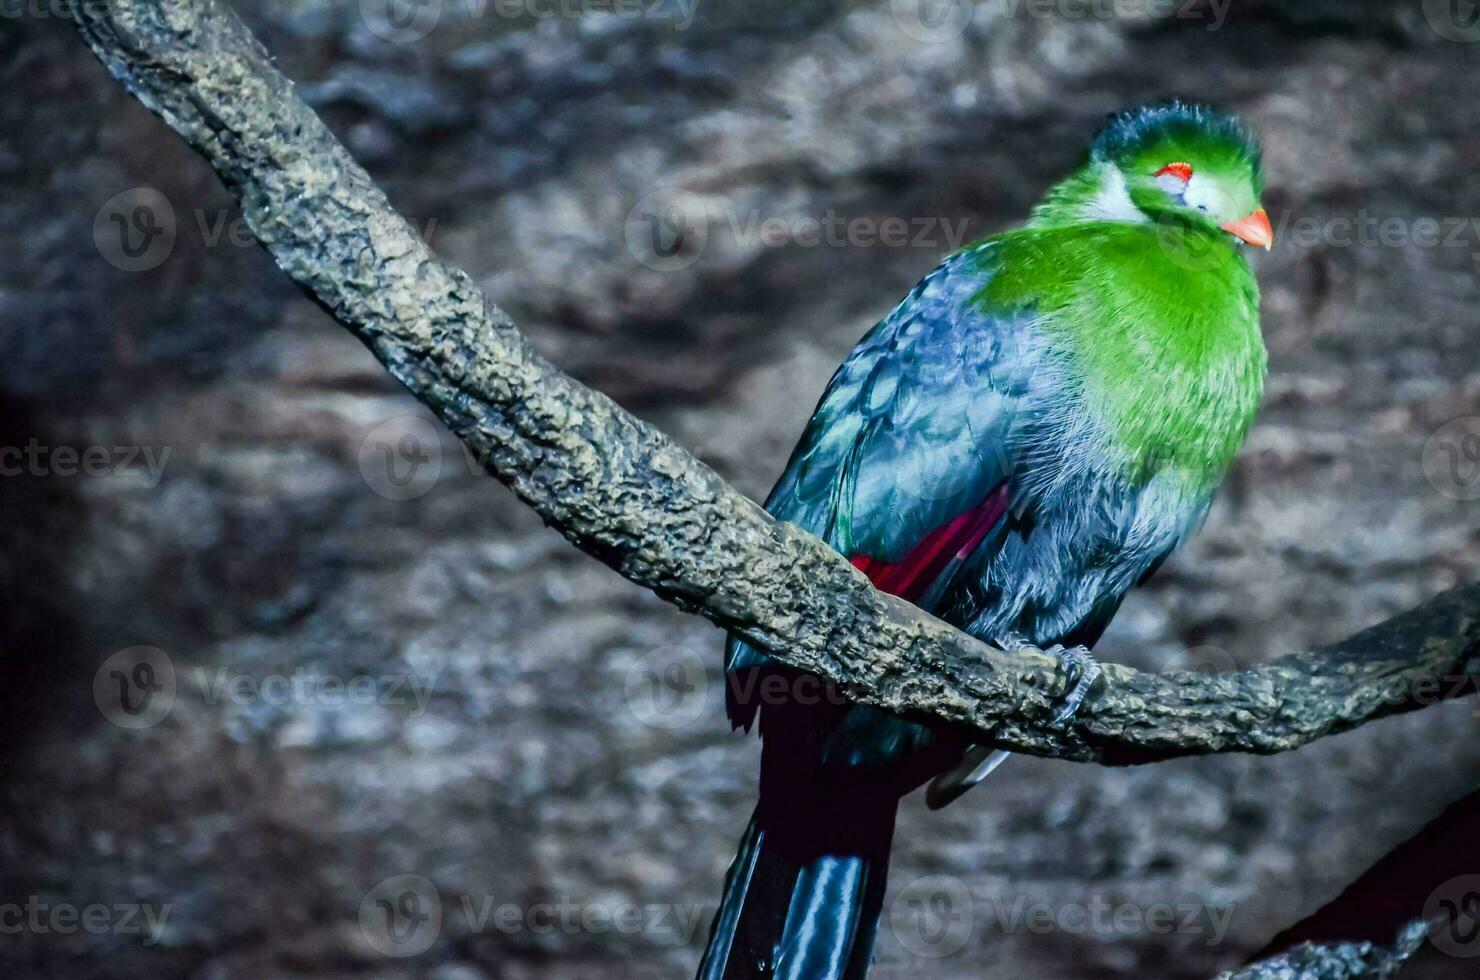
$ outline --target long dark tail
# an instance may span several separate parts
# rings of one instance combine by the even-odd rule
[[[752,818],[726,877],[722,900],[698,975],[701,980],[739,980],[744,977],[777,980],[861,980],[866,974],[884,898],[888,860],[887,852],[873,856],[820,854],[804,859],[788,853],[759,824],[759,815]]]
[[[861,980],[867,972],[884,898],[889,855],[899,794],[895,787],[865,778],[857,769],[798,763],[797,745],[769,739],[763,752],[761,799],[726,877],[722,899],[698,975],[700,980]]]

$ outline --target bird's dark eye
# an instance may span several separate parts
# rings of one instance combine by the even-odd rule
[[[1197,209],[1202,212],[1206,213],[1210,209],[1206,205],[1202,204],[1198,204]]]

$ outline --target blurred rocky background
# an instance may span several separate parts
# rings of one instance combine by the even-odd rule
[[[301,296],[246,237],[229,195],[194,154],[116,86],[73,34],[58,0],[13,0],[0,11],[0,583],[0,970],[13,977],[669,978],[693,973],[725,868],[753,801],[757,742],[728,731],[720,708],[719,633],[659,603],[567,545],[485,476],[348,334]],[[1230,669],[1353,632],[1480,572],[1480,180],[1480,28],[1467,2],[1340,2],[773,0],[241,0],[235,6],[311,102],[430,242],[505,305],[551,359],[673,435],[748,493],[763,497],[835,364],[859,335],[956,245],[1012,225],[1078,159],[1106,112],[1175,94],[1231,105],[1262,133],[1277,248],[1257,256],[1272,369],[1262,416],[1204,532],[1126,605],[1099,652],[1144,668]],[[1211,757],[1124,771],[1022,758],[946,812],[904,806],[875,977],[1206,978],[1244,961],[1480,783],[1480,722],[1472,699],[1379,723],[1277,758]],[[1405,976],[1472,976],[1480,942],[1429,945]],[[1474,893],[1472,847],[1433,870],[1433,902]]]

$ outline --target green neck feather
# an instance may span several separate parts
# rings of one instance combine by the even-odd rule
[[[1257,285],[1246,263],[1226,235],[1173,223],[1126,220],[1084,220],[1083,213],[1104,211],[1106,190],[1092,166],[1071,176],[1048,196],[1028,228],[998,236],[990,253],[994,271],[979,299],[992,309],[1034,310],[1051,341],[1071,362],[1090,410],[1107,425],[1111,451],[1127,476],[1142,481],[1158,473],[1199,491],[1218,483],[1241,445],[1262,393],[1266,357],[1259,330]]]
[[[1029,227],[1042,227],[1081,223],[1093,220],[1126,220],[1135,217],[1126,209],[1132,204],[1119,172],[1108,164],[1091,162],[1077,170],[1051,189],[1040,203],[1033,209]]]

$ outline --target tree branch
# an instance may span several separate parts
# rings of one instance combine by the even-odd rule
[[[1305,943],[1283,953],[1220,975],[1216,980],[1388,980],[1398,974],[1401,967],[1421,948],[1431,925],[1423,920],[1415,920],[1403,928],[1391,946],[1380,946],[1368,941],[1355,942]]]
[[[845,559],[816,539],[770,516],[657,431],[552,367],[463,273],[438,260],[276,69],[268,55],[236,16],[213,0],[74,0],[73,15],[92,50],[123,85],[206,157],[241,203],[247,223],[286,274],[365,344],[395,377],[436,412],[492,473],[569,540],[633,582],[770,650],[790,665],[836,682],[849,697],[888,709],[982,729],[1000,746],[1024,753],[1118,764],[1221,751],[1278,752],[1401,711],[1474,691],[1471,676],[1480,658],[1480,586],[1462,587],[1343,643],[1238,673],[1153,675],[1109,664],[1105,682],[1066,729],[1049,726],[1052,703],[1066,682],[1055,658],[1037,650],[998,651],[873,588]]]

